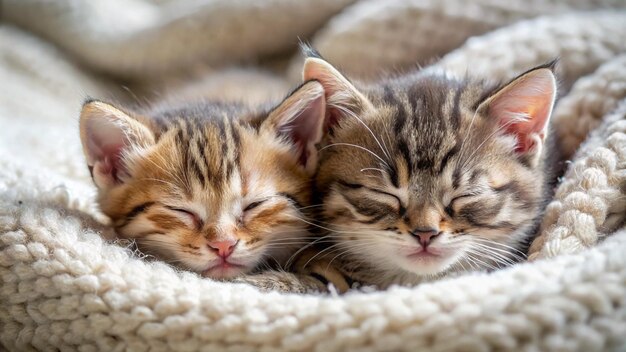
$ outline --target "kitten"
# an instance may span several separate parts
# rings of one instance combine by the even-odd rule
[[[324,238],[333,242],[320,250],[318,256],[335,265],[346,277],[336,286],[349,287],[347,280],[356,280],[362,284],[385,288],[392,284],[413,285],[423,281],[467,270],[493,269],[523,259],[523,245],[528,242],[546,201],[548,172],[547,149],[548,123],[555,100],[557,87],[552,63],[531,69],[504,85],[498,87],[471,78],[457,79],[428,69],[358,88],[318,55],[309,49],[304,68],[304,81],[317,80],[324,86],[327,104],[327,145],[320,150],[320,163],[315,185],[322,207],[319,219],[330,232]]]
[[[91,100],[84,104],[80,117],[80,135],[86,160],[94,182],[98,189],[98,202],[103,212],[110,217],[119,237],[135,240],[141,250],[183,268],[214,278],[230,278],[250,272],[269,262],[283,263],[306,242],[307,226],[301,208],[311,202],[311,179],[317,164],[317,152],[315,146],[321,139],[325,112],[325,99],[322,86],[317,82],[309,82],[298,88],[272,110],[238,104],[202,101],[194,103],[183,102],[179,106],[157,105],[142,113],[132,113],[101,101]]]

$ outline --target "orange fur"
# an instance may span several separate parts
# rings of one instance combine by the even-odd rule
[[[133,114],[99,101],[86,102],[81,114],[80,130],[86,158],[99,192],[98,200],[103,212],[111,218],[120,237],[136,239],[140,249],[179,266],[216,278],[226,278],[248,273],[267,263],[276,261],[280,266],[307,241],[307,221],[303,221],[306,216],[299,207],[310,203],[311,164],[316,162],[314,155],[302,156],[302,151],[319,142],[323,120],[323,92],[319,83],[311,82],[298,89],[272,111],[239,105],[201,102],[195,104],[187,103],[181,107],[157,106],[141,114]],[[304,118],[312,130],[291,134],[296,122]],[[217,248],[225,242],[232,243],[232,253],[227,258],[217,254]]]

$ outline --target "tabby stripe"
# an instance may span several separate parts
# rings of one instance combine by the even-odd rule
[[[358,204],[354,203],[354,201],[349,198],[345,196],[343,196],[344,199],[351,205],[352,205],[355,210],[360,214],[368,217],[372,217],[383,213],[378,210],[368,209],[363,209],[363,207]]]
[[[353,189],[359,189],[365,187],[362,185],[356,184],[347,182],[342,180],[338,180],[337,183],[342,186],[346,188]]]
[[[324,286],[328,286],[329,284],[329,280],[326,279],[323,275],[313,272],[312,271],[309,275],[315,279],[316,279],[321,282]]]
[[[364,188],[373,192],[384,194],[396,198],[400,204],[399,207],[400,207],[399,211],[402,215],[406,210],[406,209],[402,204],[400,200],[396,195],[377,189],[358,184],[349,183],[343,180],[339,180],[335,182],[344,187],[351,189],[359,189]],[[372,200],[372,202],[382,205],[387,208],[392,209],[392,208],[388,206],[384,203]],[[341,196],[354,206],[357,207],[349,198],[343,195]],[[362,215],[373,216],[373,214],[365,214],[359,211]],[[394,212],[396,210],[391,210]]]
[[[217,125],[220,132],[220,135],[224,135],[226,134],[225,127],[225,121],[229,121],[228,120],[227,116],[222,116],[222,119],[215,119],[214,121],[216,125]]]
[[[358,220],[363,223],[370,224],[374,223],[380,220],[389,214],[395,214],[396,210],[390,206],[384,203],[369,199],[368,198],[369,202],[374,203],[377,209],[373,209],[367,208],[360,204],[356,203],[348,197],[344,196],[343,197],[348,203],[354,207],[356,211],[360,214],[371,218],[371,219],[363,221]]]
[[[493,190],[498,193],[502,193],[515,192],[517,191],[518,187],[517,183],[514,181],[512,181],[498,187],[494,187]]]
[[[455,212],[452,206],[452,203],[449,204],[449,205],[444,208],[444,210],[450,217],[454,217]]]
[[[240,164],[240,154],[238,151],[241,143],[241,139],[238,131],[234,123],[230,123],[231,130],[231,134],[234,146],[234,165],[235,167]]]
[[[348,276],[345,274],[341,272],[340,273],[341,275],[346,282],[348,287],[352,287],[354,283],[354,280],[353,280]]]
[[[420,98],[423,93],[422,91],[422,87],[416,86],[412,86],[407,93],[408,97],[409,104],[411,108],[411,114],[416,114],[417,112],[418,111],[422,111],[421,106],[418,106],[418,104],[421,100]]]
[[[228,129],[228,150],[227,157],[223,159],[225,159],[225,169],[224,171],[227,178],[232,174],[236,167],[238,160],[237,146],[234,143],[235,139],[234,132],[234,125],[232,121],[227,121]]]
[[[240,146],[240,141],[241,139],[238,131],[237,130],[235,125],[233,123],[230,124],[231,133],[233,140],[234,144],[238,146],[239,144]]]
[[[125,217],[124,221],[118,226],[116,227],[121,228],[125,226],[129,223],[136,217],[140,214],[146,211],[152,206],[156,203],[153,202],[146,202],[134,207],[131,211],[126,214]]]
[[[490,229],[495,230],[505,228],[509,229],[513,229],[517,227],[511,223],[506,221],[504,221],[494,224],[487,224],[473,220],[474,219],[466,219],[472,226],[477,227]]]
[[[141,213],[144,212],[153,205],[156,203],[152,202],[146,202],[135,207],[128,213],[127,213],[126,217],[129,218],[135,217]]]
[[[206,147],[202,138],[197,138],[196,141],[196,145],[199,151],[199,156],[201,161],[204,166],[207,166],[207,159],[205,147]],[[207,171],[208,174],[208,167],[206,167]]]
[[[447,119],[448,121],[450,117],[449,115],[445,110],[448,101],[448,97],[450,94],[449,90],[444,92],[441,92],[439,97],[439,101],[435,103],[437,105],[438,111],[438,116],[442,117],[441,118],[440,120],[437,120],[439,126],[441,126],[440,129],[445,123],[447,126]]]
[[[229,153],[229,148],[230,150],[228,143],[227,138],[226,136],[222,142],[222,155],[221,162],[219,167],[219,171],[222,175],[225,179],[226,178],[228,174],[228,170],[229,160],[228,161]]]
[[[220,158],[220,162],[219,167],[217,171],[221,176],[225,177],[227,173],[226,171],[227,167],[226,165],[227,161],[227,157],[229,153],[228,138],[228,134],[226,133],[226,129],[225,125],[227,122],[227,116],[223,115],[221,119],[215,119],[215,123],[219,130],[219,135],[222,136],[221,141],[221,151],[222,158]]]
[[[200,181],[203,187],[204,187],[207,180],[206,180],[204,175],[198,162],[195,157],[195,155],[191,152],[191,148],[187,148],[185,155],[186,163],[189,171],[195,174],[195,175]]]
[[[429,158],[425,157],[425,158],[418,160],[415,166],[417,169],[418,170],[427,170],[433,168],[434,164],[434,162]]]
[[[458,130],[460,123],[461,118],[460,113],[460,101],[461,95],[463,91],[463,88],[459,88],[455,93],[452,112],[450,118],[451,116],[452,125],[454,130]]]
[[[494,192],[499,193],[505,193],[511,195],[514,200],[522,204],[517,205],[523,210],[529,211],[535,208],[536,203],[530,199],[521,191],[519,183],[515,181],[511,181],[499,187],[493,188]]]
[[[405,160],[409,170],[414,170],[414,163],[410,155],[409,147],[403,139],[399,139],[398,142],[398,148],[402,156]]]
[[[387,216],[387,214],[383,213],[379,213],[379,214],[372,218],[368,220],[358,220],[357,218],[357,221],[361,223],[370,225],[378,222]],[[362,213],[361,213],[357,207],[354,208],[361,214],[363,215],[367,215]]]
[[[392,183],[395,188],[399,188],[400,187],[399,180],[399,176],[398,174],[396,165],[394,164],[387,168],[389,173],[389,177]]]
[[[452,157],[458,153],[460,146],[457,144],[449,150],[444,157],[441,162],[439,169],[438,174],[441,174],[447,165],[451,157]]]
[[[486,219],[495,218],[501,212],[503,207],[506,200],[503,196],[496,203],[489,207],[483,202],[476,201],[466,205],[459,211],[459,215],[465,219],[469,221],[478,221],[475,219]]]
[[[386,85],[384,85],[383,88],[383,97],[384,101],[388,103],[390,105],[397,105],[397,101],[394,95],[393,91],[390,86]]]
[[[452,177],[453,181],[452,185],[455,190],[459,188],[461,179],[461,169],[460,167],[456,167],[454,171]]]
[[[194,132],[197,128],[197,126],[194,120],[189,119],[186,124],[187,134],[190,139],[194,134]]]
[[[183,128],[179,128],[176,134],[175,138],[178,145],[184,145],[184,133],[182,129]]]
[[[281,192],[279,195],[288,199],[289,199],[289,201],[299,209],[303,208],[302,204],[293,196],[287,193]]]
[[[204,146],[200,138],[195,138],[195,145],[198,150],[197,153],[191,150],[191,142],[189,150],[195,163],[200,171],[199,179],[203,187],[208,181],[208,167],[204,150]]]
[[[395,134],[400,134],[404,128],[407,120],[407,111],[403,108],[394,95],[393,92],[389,86],[383,86],[384,94],[383,98],[386,103],[391,106],[395,106],[397,112],[395,117],[395,121],[394,128]]]
[[[470,177],[469,182],[470,184],[474,184],[478,181],[479,177],[486,173],[485,172],[484,170],[475,170]]]

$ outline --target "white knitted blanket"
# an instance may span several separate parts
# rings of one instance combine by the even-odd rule
[[[444,0],[343,1],[297,0],[126,0],[84,1],[3,0],[0,20],[10,23],[0,27],[0,350],[101,351],[289,350],[341,351],[410,350],[457,351],[626,351],[626,9],[622,0]],[[82,158],[77,129],[78,110],[85,95],[108,96],[125,90],[102,77],[102,73],[154,89],[155,77],[186,77],[197,74],[197,67],[211,67],[214,73],[202,79],[204,87],[230,99],[244,92],[245,99],[260,99],[271,90],[280,97],[287,89],[286,78],[250,69],[217,69],[225,64],[263,62],[295,48],[297,37],[308,38],[329,59],[357,79],[369,80],[386,71],[401,71],[417,64],[431,63],[458,73],[479,74],[492,79],[506,79],[522,70],[559,56],[562,97],[555,110],[553,126],[559,145],[571,163],[543,217],[539,234],[531,249],[530,262],[489,274],[476,273],[409,288],[392,288],[383,292],[352,292],[344,296],[327,296],[263,293],[246,285],[214,282],[158,262],[148,262],[110,240],[114,236],[94,202],[95,191]],[[293,78],[300,60],[294,57],[288,70]],[[237,82],[247,89],[229,91]]]

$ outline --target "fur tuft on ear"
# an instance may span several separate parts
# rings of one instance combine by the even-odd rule
[[[321,140],[324,133],[323,129],[326,111],[326,101],[322,85],[314,80],[305,83],[288,96],[281,104],[274,109],[263,123],[262,128],[268,129],[279,136],[286,137],[293,144],[295,152],[300,163],[311,176],[315,172],[317,165],[317,150],[316,146]]]
[[[538,67],[524,73],[505,85],[494,94],[481,103],[477,110],[486,112],[489,117],[497,120],[499,126],[505,134],[515,136],[517,140],[516,152],[523,156],[530,157],[534,160],[540,155],[547,133],[549,122],[556,97],[557,89],[556,79],[552,70],[553,64]]]
[[[301,41],[299,42],[300,50],[305,59],[308,58],[314,58],[323,59],[321,55],[318,51],[308,44]]]
[[[101,189],[107,189],[123,182],[124,178],[128,176],[127,156],[137,149],[141,149],[154,144],[154,135],[148,127],[122,111],[109,104],[97,100],[89,99],[83,106],[80,117],[79,129],[84,153],[93,179],[97,187]]]
[[[328,107],[327,119],[325,129],[329,130],[342,119],[351,115],[358,115],[364,111],[371,108],[371,104],[367,98],[355,88],[353,84],[349,81],[337,70],[330,64],[319,56],[317,52],[309,48],[314,54],[307,57],[304,64],[303,71],[303,81],[315,80],[321,83],[324,89]]]

